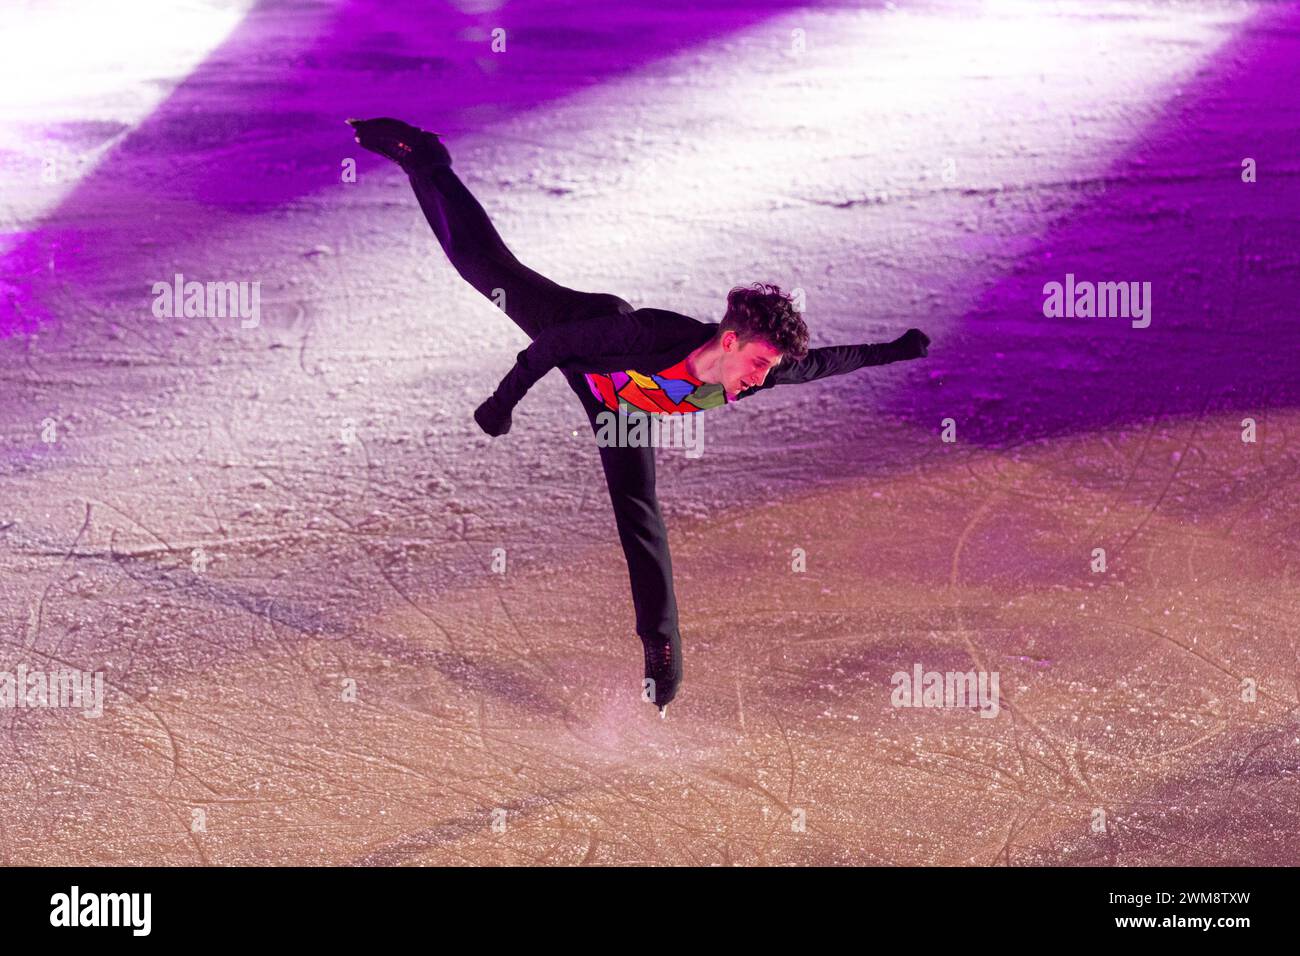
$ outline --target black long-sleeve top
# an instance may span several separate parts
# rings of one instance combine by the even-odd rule
[[[500,413],[507,415],[533,385],[553,368],[580,373],[637,370],[649,375],[676,364],[715,336],[720,323],[707,323],[666,310],[647,308],[550,326],[517,355],[517,361],[498,386],[493,397]],[[746,389],[735,396],[738,400],[775,385],[805,383],[827,376],[843,374],[862,367],[889,363],[905,357],[890,343],[833,346],[810,349],[803,360],[778,362],[761,385]]]

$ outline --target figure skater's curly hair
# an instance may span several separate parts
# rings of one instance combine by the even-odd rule
[[[761,338],[793,362],[803,359],[808,351],[809,332],[800,314],[794,310],[792,297],[775,285],[755,282],[749,286],[737,286],[728,293],[726,313],[719,327],[718,337],[728,331],[735,331],[742,345]]]

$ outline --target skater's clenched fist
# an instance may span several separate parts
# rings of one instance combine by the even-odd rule
[[[901,358],[908,359],[923,357],[927,355],[927,350],[931,340],[922,332],[916,328],[912,328],[890,344],[894,346]]]
[[[490,436],[497,437],[506,433],[510,430],[512,422],[510,410],[501,408],[494,395],[485,400],[474,412],[474,417],[480,428]]]

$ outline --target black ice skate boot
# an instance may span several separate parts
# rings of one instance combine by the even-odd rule
[[[438,134],[422,130],[398,120],[384,117],[369,120],[351,119],[345,120],[356,132],[355,140],[365,148],[394,161],[408,173],[415,170],[452,165],[448,149],[438,140]]]
[[[671,638],[654,637],[650,638],[641,637],[644,652],[645,678],[652,683],[643,686],[643,699],[654,702],[659,708],[661,717],[666,716],[666,706],[676,695],[682,680],[682,655],[679,629],[674,628]]]

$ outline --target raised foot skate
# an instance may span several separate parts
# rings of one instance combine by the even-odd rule
[[[438,140],[438,134],[426,131],[392,118],[383,117],[367,120],[351,118],[345,121],[354,129],[356,142],[369,150],[392,160],[408,172],[418,169],[452,165],[448,149]]]

